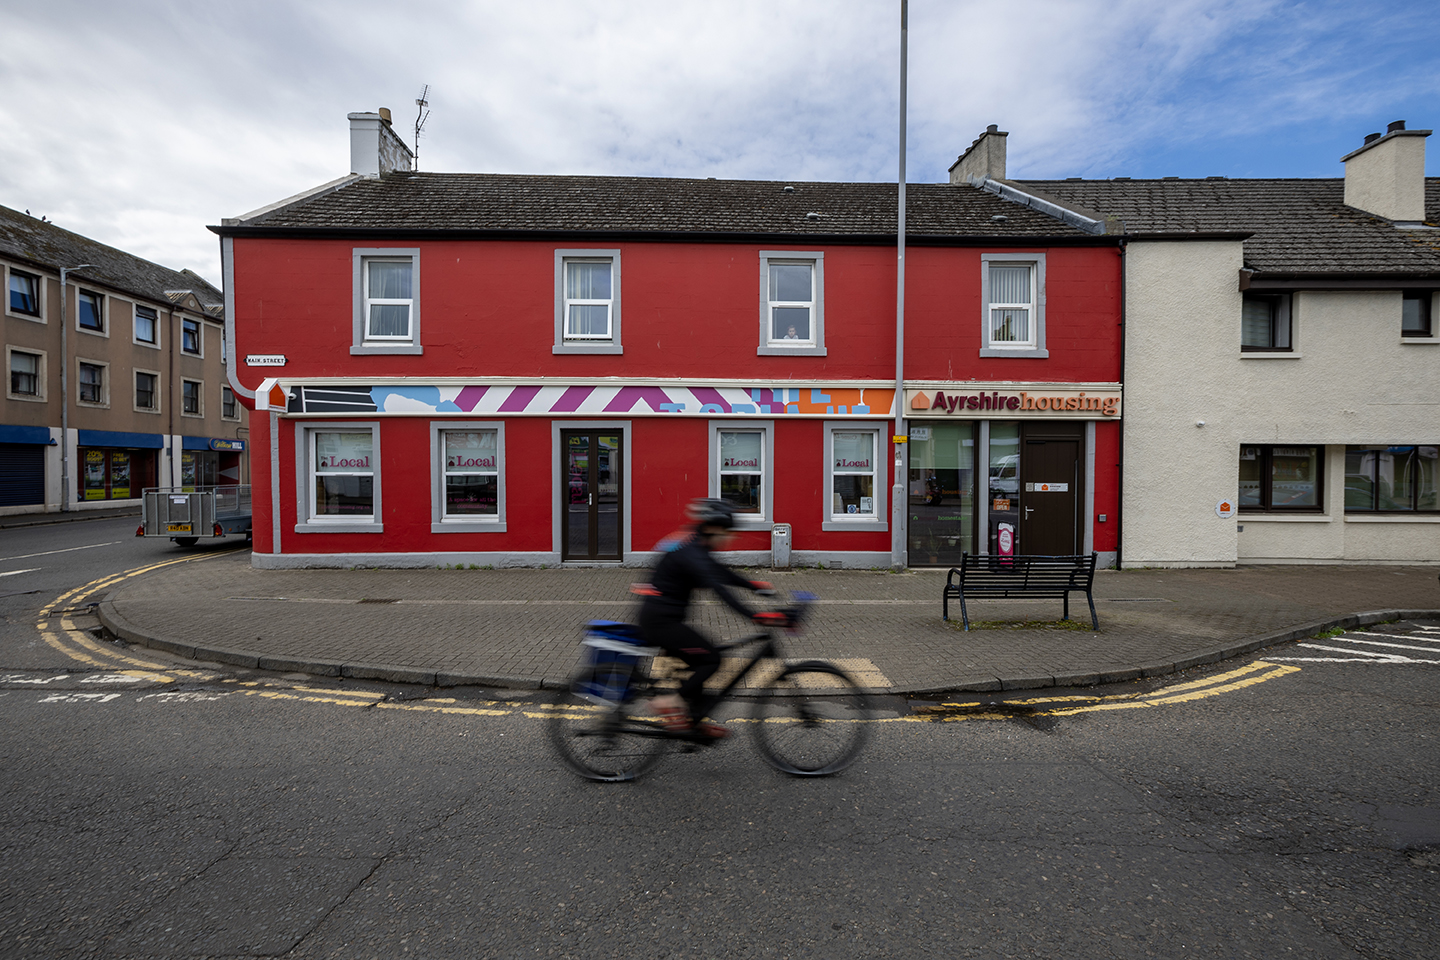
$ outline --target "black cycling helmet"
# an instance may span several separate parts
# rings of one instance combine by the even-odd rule
[[[697,527],[710,526],[718,527],[729,530],[734,527],[734,509],[731,503],[722,499],[698,499],[691,502],[688,509],[689,516]]]

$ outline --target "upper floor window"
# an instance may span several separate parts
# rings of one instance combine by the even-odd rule
[[[1407,446],[1346,446],[1345,512],[1435,512],[1440,509],[1440,500],[1437,496],[1437,474],[1440,470],[1440,446],[1411,445]]]
[[[9,352],[10,394],[15,397],[28,398],[43,398],[43,357],[39,354],[12,349]]]
[[[182,379],[182,415],[203,416],[202,398],[203,394],[203,382]]]
[[[100,332],[104,331],[104,300],[103,295],[91,291],[79,290],[77,304],[77,321],[80,328]]]
[[[353,250],[354,282],[354,331],[351,354],[369,353],[420,354],[419,250],[415,248],[358,248]]]
[[[555,274],[556,292],[554,353],[591,353],[622,354],[621,319],[620,250],[600,250],[560,249],[555,251]]]
[[[155,410],[158,406],[158,376],[152,373],[144,372],[136,372],[135,407],[140,410]]]
[[[157,330],[157,313],[153,308],[138,305],[134,306],[134,339],[139,343],[154,344],[158,343]]]
[[[1323,504],[1323,446],[1242,446],[1240,451],[1238,505],[1242,511],[1319,511]]]
[[[1418,338],[1430,338],[1434,336],[1434,329],[1432,319],[1432,293],[1428,291],[1406,291],[1403,296],[1402,305],[1402,325],[1401,332],[1403,337]]]
[[[78,396],[79,403],[102,404],[106,402],[105,391],[105,365],[80,361],[78,365],[79,373]]]
[[[229,420],[239,420],[239,413],[235,395],[231,387],[222,385],[221,391],[222,397],[222,418]]]
[[[1258,294],[1246,293],[1243,298],[1241,350],[1249,351],[1290,352],[1292,347],[1291,298],[1289,294]]]
[[[980,357],[1048,358],[1045,333],[1045,255],[1033,253],[1017,254],[982,254],[982,341]]]
[[[761,251],[761,326],[759,355],[782,355],[786,354],[825,355],[824,330],[823,253],[810,251]]]
[[[182,319],[182,351],[189,354],[196,355],[202,355],[202,326],[200,321],[192,319]]]
[[[14,313],[37,317],[41,316],[40,297],[40,279],[36,276],[12,269],[9,278],[9,310]]]

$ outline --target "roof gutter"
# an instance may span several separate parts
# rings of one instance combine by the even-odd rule
[[[472,240],[550,241],[555,240],[638,242],[747,243],[789,243],[879,246],[893,246],[897,242],[895,233],[835,234],[765,232],[632,231],[555,229],[458,229],[436,228],[318,227],[237,226],[223,224],[206,226],[208,230],[223,238],[285,239]],[[979,235],[919,235],[907,229],[906,244],[917,246],[1012,246],[1017,247],[1114,245],[1113,237],[1072,234],[1055,236],[987,234]]]

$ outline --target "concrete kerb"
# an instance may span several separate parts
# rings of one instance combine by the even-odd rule
[[[941,696],[953,693],[975,693],[1100,685],[1162,676],[1240,656],[1277,645],[1311,637],[1334,628],[1348,629],[1399,620],[1440,619],[1440,610],[1393,609],[1361,612],[1307,623],[1239,641],[1201,649],[1182,657],[1136,665],[1109,665],[1094,671],[1038,676],[1005,678],[987,674],[967,674],[940,684],[909,684],[866,690],[871,693],[905,696]],[[461,674],[398,665],[358,663],[268,656],[147,635],[117,612],[109,594],[95,609],[102,626],[126,642],[200,661],[209,661],[250,668],[374,680],[434,687],[476,686],[527,691],[562,689],[569,681],[507,675]]]

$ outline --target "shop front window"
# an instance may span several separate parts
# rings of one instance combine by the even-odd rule
[[[203,450],[186,450],[181,453],[181,485],[187,491],[192,491],[199,487],[212,486],[218,484],[218,452]]]
[[[908,486],[910,563],[915,564],[957,565],[963,553],[974,552],[973,534],[975,511],[975,425],[968,423],[937,423],[910,427]]]
[[[139,499],[142,489],[155,486],[155,454],[154,450],[136,449],[80,448],[78,452],[81,465],[81,474],[79,478],[79,498],[89,501]]]
[[[1319,511],[1322,504],[1322,446],[1263,446],[1255,445],[1241,447],[1239,466],[1239,507],[1243,511]]]
[[[759,431],[742,431],[722,430],[718,432],[719,452],[719,497],[730,502],[738,514],[759,514],[763,512],[764,452],[764,434]]]
[[[499,498],[499,456],[496,430],[443,431],[445,466],[445,485],[444,518],[492,518],[498,516]]]
[[[371,519],[374,515],[374,434],[370,431],[317,431],[311,433],[314,486],[312,490],[311,517],[316,518]]]
[[[1345,508],[1347,513],[1372,512],[1436,512],[1440,507],[1437,497],[1437,466],[1440,462],[1440,446],[1406,446],[1346,447]]]
[[[876,520],[875,491],[875,461],[876,434],[872,431],[860,432],[847,432],[835,431],[832,440],[832,518],[839,520],[853,519]]]

